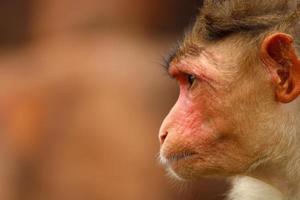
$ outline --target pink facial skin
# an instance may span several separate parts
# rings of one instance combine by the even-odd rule
[[[214,170],[215,163],[210,161],[219,156],[214,156],[214,153],[225,150],[223,143],[218,141],[223,139],[230,130],[228,130],[228,123],[223,116],[222,111],[218,109],[220,106],[220,100],[223,94],[217,91],[220,83],[216,81],[218,76],[215,69],[204,55],[197,59],[185,58],[182,62],[172,64],[169,70],[169,74],[177,80],[180,88],[180,94],[178,100],[164,121],[161,127],[159,137],[161,145],[161,149],[160,154],[162,162],[167,165],[170,169],[182,178],[187,178],[192,177],[193,171],[208,171],[199,173],[207,174]],[[190,74],[196,77],[195,81],[192,84],[189,79]]]
[[[205,124],[204,109],[206,106],[206,98],[209,98],[209,94],[201,95],[208,88],[204,88],[210,86],[208,83],[208,78],[201,73],[199,71],[196,67],[190,67],[186,64],[181,64],[175,66],[175,65],[170,68],[169,73],[178,81],[180,92],[178,100],[169,114],[164,121],[162,127],[161,134],[161,144],[163,144],[163,137],[171,137],[169,129],[176,129],[176,132],[180,132],[185,135],[186,133],[186,137],[191,138],[195,137],[195,133],[200,131],[203,133],[202,137],[205,137],[205,134],[210,130]],[[193,84],[189,83],[188,78],[189,75],[194,75],[196,78]],[[204,130],[200,130],[198,129],[206,129]],[[166,135],[168,131],[169,135]]]

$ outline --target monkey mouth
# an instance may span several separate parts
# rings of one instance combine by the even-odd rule
[[[182,151],[180,152],[172,153],[164,157],[162,160],[164,160],[163,163],[167,164],[171,164],[181,161],[187,161],[193,159],[197,154],[196,152],[192,151]]]

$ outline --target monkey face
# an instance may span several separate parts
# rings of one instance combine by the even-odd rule
[[[166,118],[163,123],[160,136],[161,145],[161,156],[162,162],[168,166],[170,170],[176,173],[179,177],[186,178],[196,178],[205,175],[215,175],[239,173],[246,169],[245,163],[251,162],[247,154],[239,144],[234,135],[234,127],[230,120],[217,106],[218,102],[212,101],[216,97],[201,95],[202,92],[206,93],[205,88],[201,89],[204,90],[193,97],[189,96],[188,92],[185,88],[181,88],[181,93],[177,102],[170,113]]]
[[[272,113],[272,90],[267,82],[265,72],[261,70],[254,74],[262,73],[258,78],[254,79],[247,74],[242,79],[233,79],[229,80],[224,72],[235,71],[229,67],[225,70],[226,61],[226,57],[232,58],[232,56],[222,56],[220,51],[213,49],[208,49],[206,53],[202,52],[200,56],[192,58],[186,57],[180,61],[172,63],[168,70],[171,75],[177,80],[180,88],[180,94],[177,102],[164,121],[161,127],[159,137],[161,145],[160,156],[162,163],[166,165],[169,170],[178,177],[186,179],[194,179],[202,176],[215,175],[229,176],[233,175],[244,174],[257,162],[262,160],[271,149],[267,148],[269,144],[277,142],[275,136],[266,141],[266,135],[271,134],[268,122],[264,122],[267,113]],[[219,69],[216,65],[221,60],[223,64],[223,70]],[[214,55],[215,60],[211,62],[212,56],[210,55]],[[272,119],[272,114],[268,116]],[[237,64],[237,60],[233,61]]]

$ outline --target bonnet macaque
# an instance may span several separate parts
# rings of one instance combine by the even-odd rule
[[[179,179],[188,180],[211,176],[229,177],[232,181],[233,187],[227,198],[234,200],[277,200],[281,199],[294,200],[300,199],[300,101],[298,97],[300,93],[300,61],[298,56],[300,32],[300,8],[296,0],[206,0],[194,25],[185,35],[184,39],[170,56],[166,64],[167,73],[177,81],[180,89],[179,99],[164,121],[160,129],[159,138],[161,146],[160,153],[161,162],[165,165],[169,172]]]

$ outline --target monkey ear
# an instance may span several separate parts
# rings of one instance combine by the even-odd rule
[[[293,40],[293,36],[283,33],[274,33],[264,39],[261,46],[260,57],[262,61],[266,66],[271,75],[272,81],[275,86],[275,92],[277,101],[284,103],[288,103],[292,101],[297,98],[300,93],[300,62],[296,54],[296,49],[292,46]]]

